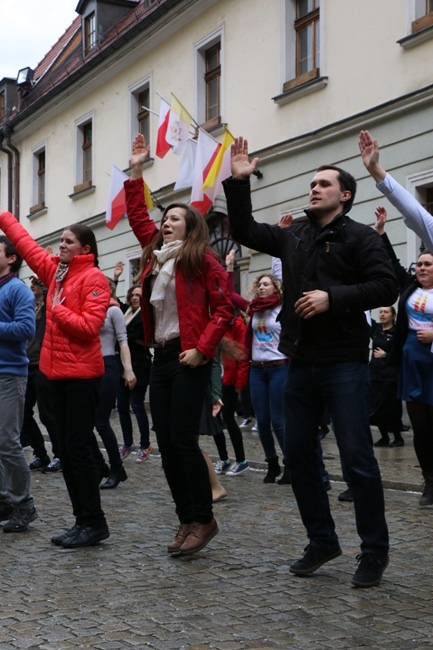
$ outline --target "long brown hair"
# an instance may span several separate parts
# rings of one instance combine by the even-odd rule
[[[199,275],[202,269],[203,259],[205,252],[208,251],[214,254],[209,243],[209,232],[207,224],[204,218],[197,209],[185,203],[178,202],[170,204],[164,211],[159,231],[150,244],[144,247],[142,253],[140,261],[139,270],[134,280],[141,278],[143,273],[150,261],[154,265],[156,258],[154,251],[160,249],[163,244],[163,237],[162,228],[168,211],[173,208],[180,208],[184,210],[185,214],[185,222],[186,228],[184,240],[176,259],[176,264],[185,276]]]

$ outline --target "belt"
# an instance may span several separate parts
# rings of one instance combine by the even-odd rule
[[[180,346],[180,336],[174,338],[156,343],[152,346],[156,349],[162,349],[167,347],[176,345]]]
[[[288,363],[288,359],[278,359],[280,360],[266,361],[261,362],[259,361],[251,361],[251,366],[254,367],[263,368],[277,366],[283,365],[287,365]]]

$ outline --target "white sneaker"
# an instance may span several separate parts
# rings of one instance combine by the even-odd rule
[[[245,418],[241,424],[239,425],[241,429],[244,428],[248,427],[251,424],[252,420],[251,418]]]

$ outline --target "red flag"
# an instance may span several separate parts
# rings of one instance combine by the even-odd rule
[[[171,148],[171,144],[167,142],[166,137],[170,114],[170,105],[161,98],[158,130],[157,137],[156,152],[155,152],[158,157],[163,158]]]
[[[112,169],[108,203],[105,221],[108,228],[113,229],[117,225],[120,220],[126,213],[126,200],[123,182],[129,178],[124,172],[114,165],[113,164]]]

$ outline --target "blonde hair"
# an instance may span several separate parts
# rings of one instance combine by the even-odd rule
[[[258,287],[259,283],[262,278],[267,277],[271,280],[275,290],[274,292],[279,294],[280,298],[282,298],[283,292],[282,287],[282,283],[273,275],[269,273],[263,273],[255,279],[250,289],[249,294],[253,296],[253,297],[257,297],[258,291]]]

